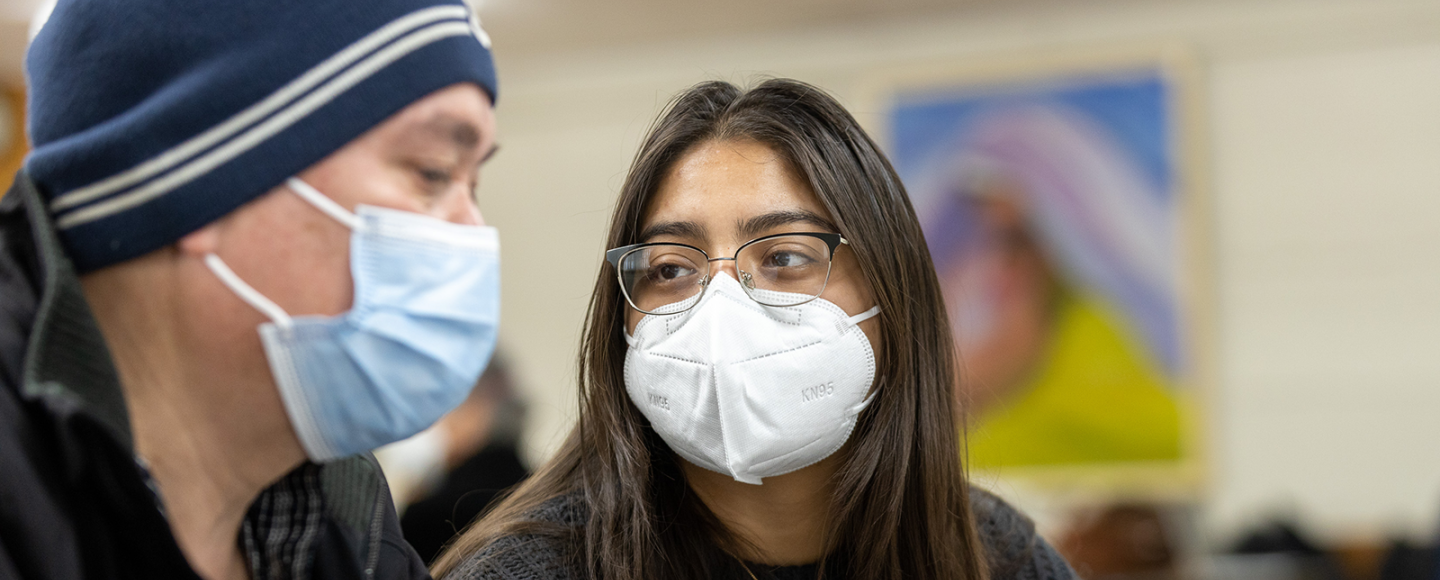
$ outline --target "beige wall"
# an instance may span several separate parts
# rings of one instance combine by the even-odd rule
[[[1063,4],[789,31],[698,43],[671,43],[507,59],[504,46],[496,46],[504,84],[500,105],[503,150],[486,172],[481,205],[504,235],[504,335],[536,412],[526,442],[530,459],[543,459],[564,434],[575,415],[573,364],[582,318],[603,250],[603,231],[630,157],[649,121],[672,94],[693,82],[716,77],[742,81],[761,75],[793,76],[831,89],[869,123],[880,113],[866,104],[870,81],[879,71],[920,63],[966,62],[1102,48],[1183,46],[1201,58],[1214,213],[1216,386],[1209,421],[1213,459],[1205,522],[1217,534],[1285,509],[1333,535],[1401,529],[1428,532],[1440,518],[1440,259],[1440,2],[1383,0],[1361,1],[1316,0],[1288,2],[1087,2],[1083,8]]]
[[[1373,526],[1388,519],[1406,521],[1431,534],[1440,514],[1440,289],[1440,87],[1440,41],[1251,59],[1216,68],[1213,89],[1220,262],[1222,397],[1217,423],[1221,461],[1219,506],[1227,517],[1286,494],[1333,525]]]

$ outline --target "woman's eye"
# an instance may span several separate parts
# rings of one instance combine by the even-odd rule
[[[694,274],[694,270],[690,268],[674,264],[662,264],[652,268],[652,278],[661,281],[670,281]]]
[[[806,265],[814,261],[813,259],[804,253],[792,251],[776,251],[769,254],[766,258],[763,265],[770,267],[783,268],[797,267]]]

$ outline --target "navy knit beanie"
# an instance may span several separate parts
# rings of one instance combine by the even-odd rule
[[[78,271],[84,273],[154,251],[228,213],[307,168],[418,99],[454,83],[472,82],[496,98],[496,78],[485,32],[461,0],[246,0],[230,2],[183,0],[61,0],[27,52],[29,132],[34,147],[24,167],[46,198],[61,238]]]

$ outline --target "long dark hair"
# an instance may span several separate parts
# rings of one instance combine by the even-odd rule
[[[809,185],[847,238],[880,309],[881,345],[874,400],[860,416],[836,475],[823,570],[845,570],[848,577],[982,580],[988,577],[968,498],[954,398],[954,348],[940,288],[916,215],[896,172],[856,121],[838,102],[817,88],[794,80],[770,79],[745,92],[727,82],[705,82],[680,94],[653,127],[635,159],[614,212],[607,248],[637,243],[644,212],[664,176],[678,160],[701,143],[728,140],[754,140],[775,149]],[[572,564],[595,580],[705,578],[733,568],[736,553],[745,554],[746,541],[729,533],[689,490],[677,459],[626,394],[623,375],[626,304],[608,264],[598,274],[579,356],[580,419],[555,456],[493,511],[470,528],[434,566],[438,578],[500,537],[532,535],[551,536],[570,546]],[[543,503],[570,494],[588,509],[583,526],[567,527],[526,517]]]

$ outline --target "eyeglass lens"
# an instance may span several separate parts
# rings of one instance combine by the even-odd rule
[[[709,273],[709,264],[704,254],[692,248],[676,245],[661,244],[637,249],[625,255],[620,262],[620,278],[623,289],[635,308],[645,313],[655,313],[665,306],[680,303],[700,294],[703,282]]]
[[[830,267],[831,258],[829,246],[822,239],[801,235],[763,238],[742,247],[735,257],[737,279],[751,299],[768,306],[792,306],[812,300],[824,290]],[[662,244],[636,249],[620,260],[620,279],[625,293],[635,307],[644,313],[661,314],[683,311],[693,305],[693,299],[700,295],[711,272],[711,264],[703,253],[685,246]]]

